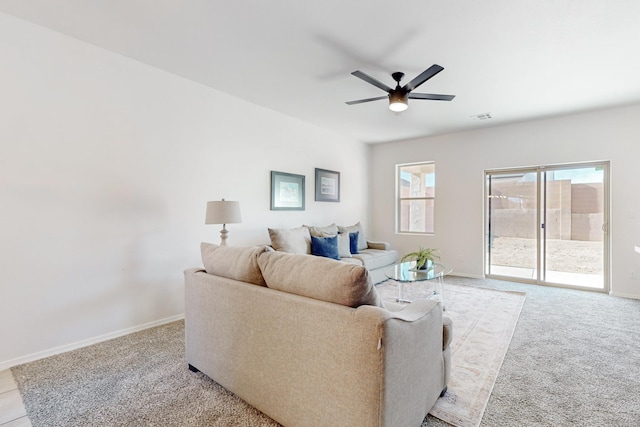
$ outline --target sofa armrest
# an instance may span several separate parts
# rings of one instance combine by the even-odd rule
[[[385,301],[384,303],[387,310],[392,313],[392,317],[401,319],[407,321],[413,321],[427,314],[432,309],[436,302],[436,300],[416,300],[408,305]],[[452,341],[453,327],[451,318],[443,315],[442,317],[443,329],[443,336],[442,349],[445,351]],[[429,305],[423,303],[423,301],[431,301]]]
[[[440,304],[439,301],[431,299],[419,299],[405,305],[384,301],[385,307],[390,314],[388,318],[394,318],[406,321],[407,322],[413,322],[420,319],[428,314]]]
[[[416,300],[397,311],[387,311],[388,319],[385,323],[386,350],[385,355],[385,377],[390,379],[385,384],[384,392],[385,412],[391,414],[390,420],[414,410],[412,419],[424,418],[425,413],[431,408],[446,386],[446,366],[445,355],[442,347],[443,327],[441,302],[431,299]],[[409,395],[421,396],[422,401],[409,399]],[[419,422],[413,424],[393,423],[389,425],[419,425]]]
[[[386,242],[381,242],[371,241],[367,240],[367,244],[368,248],[369,249],[390,250],[390,243]]]

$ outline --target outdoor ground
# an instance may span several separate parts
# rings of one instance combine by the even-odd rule
[[[547,240],[547,270],[572,273],[593,274],[603,274],[603,242],[563,240]],[[491,265],[513,267],[536,268],[536,239],[531,239],[504,237],[495,237],[491,245]]]

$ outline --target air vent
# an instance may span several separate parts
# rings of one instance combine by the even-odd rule
[[[477,120],[487,120],[492,118],[492,117],[490,113],[481,113],[483,114],[479,114],[471,116],[473,118]]]

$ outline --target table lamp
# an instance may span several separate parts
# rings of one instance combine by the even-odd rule
[[[220,201],[211,201],[207,202],[207,207],[205,220],[205,224],[223,224],[223,228],[220,232],[221,241],[220,245],[226,245],[227,235],[228,237],[228,231],[226,228],[226,224],[237,223],[241,223],[241,217],[239,203],[238,201],[225,201],[224,198]]]

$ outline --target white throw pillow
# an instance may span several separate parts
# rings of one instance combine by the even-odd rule
[[[339,232],[343,233],[348,235],[348,233],[358,232],[358,250],[363,250],[368,248],[367,241],[365,234],[360,222],[359,222],[354,225],[347,227],[342,226],[338,226]]]
[[[348,233],[338,234],[338,250],[340,258],[351,258],[352,256],[350,249],[350,239]]]

